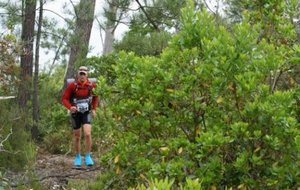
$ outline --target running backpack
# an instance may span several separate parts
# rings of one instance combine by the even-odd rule
[[[75,79],[71,78],[73,79],[67,79],[67,84],[69,84],[73,82],[75,83],[75,88],[74,89],[70,97],[69,101],[72,103],[76,103],[76,99],[75,98],[77,90],[78,92],[79,87],[77,83],[78,82],[75,82]],[[88,79],[90,83],[88,87],[88,97],[87,95],[86,99],[89,98],[90,98],[90,102],[88,103],[91,103],[92,93],[93,86],[91,85],[94,83],[96,83],[96,78],[88,78]]]

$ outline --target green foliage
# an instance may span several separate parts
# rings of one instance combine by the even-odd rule
[[[72,146],[72,135],[71,131],[72,131],[71,127],[67,128],[65,128],[54,131],[46,135],[45,134],[43,145],[44,143],[43,148],[48,152],[54,154],[63,154],[68,152],[72,150],[71,148]]]
[[[116,130],[114,136],[116,140],[113,149],[102,157],[102,164],[107,167],[103,178],[100,177],[94,187],[110,189],[125,189],[140,184],[139,189],[149,187],[149,179],[174,179],[174,181],[164,180],[153,182],[167,188],[170,184],[175,189],[180,187],[188,179],[200,179],[202,188],[215,188],[222,189],[231,188],[268,189],[294,189],[299,183],[299,122],[298,89],[281,90],[274,85],[273,74],[283,68],[288,68],[294,65],[297,58],[297,45],[272,43],[266,40],[260,40],[261,23],[251,25],[247,20],[228,29],[215,21],[214,17],[205,11],[195,12],[193,6],[183,10],[181,32],[173,38],[169,47],[164,50],[160,57],[139,57],[132,53],[119,52],[112,64],[114,80],[113,84],[101,76],[98,91],[106,102]]]
[[[149,187],[145,187],[144,185],[141,185],[137,187],[136,190],[167,190],[171,190],[171,188],[174,182],[174,180],[170,180],[167,178],[163,180],[153,179],[155,180],[150,180],[149,183]],[[131,188],[128,189],[131,190],[135,190],[135,189]]]
[[[21,23],[21,17],[22,11],[21,4],[14,3],[14,2],[7,1],[5,2],[0,2],[0,8],[4,10],[5,10],[6,14],[2,14],[6,16],[2,16],[1,22],[1,26],[4,28],[6,28],[11,31],[14,31],[19,29],[18,27],[18,23]]]
[[[68,45],[68,41],[70,40],[72,24],[73,24],[72,21],[65,19],[65,20],[67,27],[65,28],[58,28],[57,25],[58,25],[57,21],[44,18],[43,23],[42,23],[44,31],[41,35],[42,38],[40,46],[41,46],[47,55],[51,52],[55,52],[55,57],[52,58],[48,60],[44,60],[42,61],[51,67],[47,68],[51,70],[54,68],[56,62],[58,62],[64,65],[66,65],[68,56],[70,52]]]
[[[163,50],[168,44],[173,34],[178,31],[179,27],[180,17],[180,9],[186,5],[186,1],[180,0],[155,0],[153,1],[144,1],[141,5],[142,7],[138,9],[133,14],[130,19],[130,25],[129,32],[126,32],[124,36],[121,41],[116,42],[114,45],[114,49],[118,52],[120,51],[133,52],[137,55],[143,56],[148,55],[155,56],[159,56]],[[125,6],[121,6],[123,10],[127,8],[128,4]],[[115,22],[115,19],[112,20]]]
[[[140,32],[145,33],[143,32],[160,31],[177,30],[180,20],[180,18],[179,20],[181,8],[185,6],[187,1],[183,0],[156,0],[152,1],[145,1],[144,4],[143,9],[144,11],[141,10],[134,14],[131,19],[130,30],[133,31]],[[147,15],[144,14],[146,13]]]
[[[89,67],[90,69],[89,77],[100,77],[98,76],[105,78],[107,84],[112,85],[115,81],[116,75],[114,70],[113,67],[115,65],[118,58],[118,54],[109,54],[99,57],[92,57],[87,59],[85,63],[85,65]],[[101,78],[100,81],[102,80]]]
[[[279,46],[282,44],[291,44],[295,43],[296,33],[294,27],[293,18],[295,18],[297,14],[298,1],[296,0],[283,1],[279,0],[263,1],[254,1],[244,0],[240,1],[234,0],[227,0],[228,5],[228,12],[231,17],[235,20],[240,22],[246,20],[253,24],[260,23],[261,25],[261,33],[258,40],[262,39],[266,39],[271,42],[275,43]]]
[[[119,52],[120,51],[133,52],[138,55],[142,56],[147,55],[158,56],[168,44],[169,41],[172,35],[168,32],[163,31],[159,32],[150,32],[146,33],[142,32],[137,32],[134,30],[127,32],[123,38],[122,41],[115,43],[114,46],[115,51]]]
[[[88,190],[90,189],[89,185],[90,181],[85,179],[70,179],[68,180],[68,184],[66,188],[67,189],[75,189],[73,188],[84,190]]]
[[[130,188],[127,190],[170,190],[175,188],[173,184],[174,184],[174,179],[170,180],[167,178],[163,179],[165,180],[160,180],[156,179],[152,180],[147,180],[147,184],[146,186],[142,184],[143,185],[139,185],[135,188]],[[184,183],[180,185],[180,188],[176,188],[176,189],[185,190],[200,190],[202,189],[201,184],[198,179],[194,180],[187,178],[188,179]]]
[[[47,18],[44,13],[42,27],[41,42],[40,46],[44,49],[46,54],[48,54],[49,50],[55,52],[55,57],[53,62],[51,61],[51,70],[56,60],[58,60],[62,63],[66,63],[67,56],[69,53],[68,43],[70,35],[71,29],[74,28],[72,19],[60,17],[64,19],[64,24],[67,26],[63,28],[58,27],[58,21],[52,18]],[[12,1],[0,1],[0,7],[2,11],[0,22],[1,28],[3,29],[4,33],[8,33],[15,36],[19,39],[21,38],[22,24],[24,8],[24,1],[18,1],[14,2]],[[42,60],[45,62],[49,63],[50,60]]]
[[[24,124],[27,119],[27,113],[23,113],[17,109],[15,105],[12,101],[6,100],[1,100],[0,108],[1,110],[0,118],[1,122],[0,127],[0,164],[1,166],[0,171],[2,172],[8,170],[20,170],[29,169],[33,165],[36,152],[34,143],[30,139],[30,135],[26,130]]]
[[[17,59],[16,58],[19,50],[17,49],[19,48],[16,43],[16,40],[14,35],[3,35],[5,36],[0,35],[0,54],[1,58],[0,63],[0,95],[6,95],[4,96],[12,95],[16,94],[16,88],[18,83],[18,79],[17,77],[19,72],[19,68],[16,63],[17,63]]]
[[[64,122],[68,121],[67,112],[67,111],[61,104],[61,97],[60,90],[63,83],[64,70],[63,67],[59,67],[52,75],[48,75],[47,73],[41,73],[40,76],[39,88],[40,94],[39,98],[40,100],[41,120],[42,126],[45,125],[45,128],[43,127],[46,133],[48,133],[54,130],[56,130],[62,127],[61,124]],[[43,101],[46,100],[48,101]]]
[[[256,22],[257,20],[261,20],[264,19],[265,21],[270,20],[276,21],[273,23],[279,23],[278,21],[282,19],[283,12],[287,16],[291,18],[296,14],[298,3],[298,1],[296,0],[283,1],[279,0],[261,1],[239,0],[226,0],[225,2],[229,5],[227,10],[227,13],[232,20],[236,22],[240,22],[242,21],[244,17],[243,13],[246,12],[250,12],[253,21]]]
[[[40,118],[39,128],[40,134],[44,141],[42,145],[43,148],[52,153],[65,153],[70,150],[72,140],[71,139],[72,136],[71,133],[72,128],[70,123],[70,119],[67,110],[62,106],[61,101],[61,97],[60,90],[62,85],[64,73],[63,67],[58,67],[50,76],[46,73],[41,73],[40,78],[39,87],[40,97],[39,95],[40,103],[40,112],[41,120]]]

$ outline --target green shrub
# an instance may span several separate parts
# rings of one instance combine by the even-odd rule
[[[261,24],[251,25],[246,21],[235,25],[229,29],[214,21],[214,17],[204,11],[196,13],[192,7],[183,11],[183,22],[181,32],[173,38],[172,43],[159,57],[139,57],[131,53],[119,52],[118,58],[113,66],[115,77],[114,83],[108,83],[106,79],[100,77],[99,93],[103,95],[111,112],[111,120],[117,131],[114,135],[116,140],[112,150],[102,157],[102,164],[105,168],[104,178],[99,178],[99,184],[108,189],[125,189],[142,184],[147,184],[147,179],[173,179],[169,181],[157,180],[167,187],[170,183],[176,189],[188,179],[200,179],[202,188],[224,189],[228,188],[239,189],[243,188],[254,189],[296,189],[300,184],[299,173],[299,117],[299,90],[295,89],[283,90],[274,87],[274,72],[282,68],[293,66],[293,62],[287,60],[296,58],[298,46],[292,47],[288,45],[277,46],[265,40],[258,41]]]
[[[172,180],[168,180],[170,179],[166,178],[163,180],[159,179],[161,180],[156,179],[152,180],[147,180],[147,185],[139,185],[135,188],[130,188],[127,190],[170,190],[174,189],[183,190],[200,190],[202,189],[201,184],[198,179],[194,180],[187,178],[188,179],[184,182],[186,183],[181,184],[179,188],[175,188],[173,184],[174,184],[174,179]]]
[[[36,152],[36,148],[33,142],[31,142],[31,137],[29,132],[27,131],[26,126],[24,126],[25,120],[28,120],[27,113],[23,113],[16,108],[17,107],[12,100],[2,100],[0,106],[1,113],[0,116],[1,123],[0,126],[0,140],[1,144],[0,149],[1,154],[0,155],[0,159],[1,171],[10,170],[19,170],[28,169],[34,163]]]
[[[44,137],[44,143],[43,148],[48,152],[54,154],[64,154],[73,150],[72,147],[72,132],[71,128],[69,129],[61,129],[56,132],[53,132]]]

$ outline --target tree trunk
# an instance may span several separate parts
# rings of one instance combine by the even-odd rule
[[[113,50],[114,33],[114,29],[112,28],[106,28],[105,31],[105,38],[104,42],[103,55],[105,55],[111,53]]]
[[[34,86],[33,95],[33,110],[32,114],[33,120],[33,125],[31,131],[32,137],[34,140],[38,140],[39,132],[38,128],[39,120],[39,100],[38,102],[39,92],[38,84],[39,78],[39,55],[40,43],[42,26],[43,16],[43,0],[39,0],[40,4],[39,13],[38,27],[36,40],[35,57],[35,62],[34,66],[35,70],[34,73],[34,77],[33,88]]]
[[[118,8],[117,7],[118,3],[113,1],[112,3],[109,3],[109,7],[108,10],[109,14],[108,15],[110,16],[107,20],[105,28],[105,38],[104,42],[103,55],[105,55],[110,53],[114,50],[113,49],[114,33],[116,28],[117,12]]]
[[[34,32],[35,16],[36,4],[36,0],[25,0],[25,11],[23,16],[22,31],[21,40],[22,38],[23,51],[21,55],[21,60],[20,81],[18,96],[18,102],[19,106],[23,109],[28,109],[28,102],[30,99],[31,92],[32,86],[32,79],[33,57],[33,50]]]
[[[76,20],[76,24],[75,31],[70,43],[71,48],[69,60],[66,71],[63,89],[65,89],[67,84],[66,80],[67,78],[71,78],[75,76],[75,67],[79,65],[76,65],[80,63],[86,58],[88,51],[90,35],[91,34],[92,26],[94,18],[95,2],[95,0],[81,0],[79,4],[75,9],[76,16],[77,16]]]

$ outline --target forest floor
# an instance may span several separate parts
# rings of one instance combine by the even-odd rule
[[[81,189],[88,186],[89,182],[94,181],[101,171],[101,166],[97,162],[98,158],[94,157],[95,165],[88,168],[83,165],[82,169],[77,169],[73,167],[73,161],[74,157],[70,155],[58,155],[41,152],[43,153],[38,153],[36,161],[33,167],[33,172],[26,171],[23,173],[12,173],[8,175],[10,180],[8,181],[13,182],[10,187],[16,188],[25,187],[32,186],[36,182],[42,186],[42,189],[70,189],[72,190]],[[84,157],[82,160],[84,165]]]

